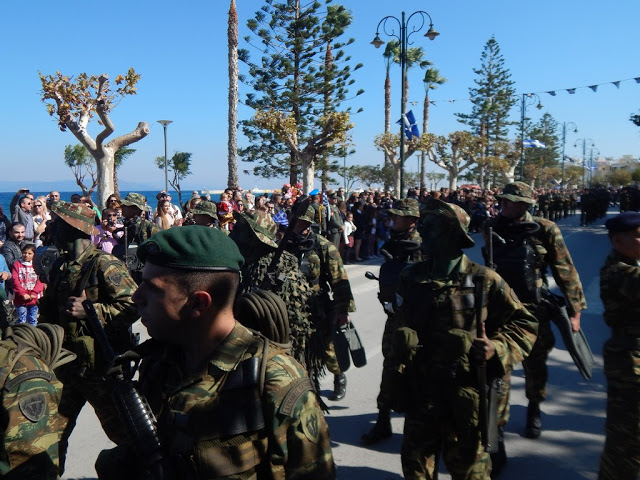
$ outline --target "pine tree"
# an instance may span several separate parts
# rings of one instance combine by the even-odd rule
[[[486,146],[481,158],[494,155],[496,145],[507,140],[509,126],[516,123],[508,120],[510,110],[516,104],[517,99],[509,71],[504,67],[505,61],[500,52],[500,48],[495,38],[491,37],[487,42],[481,55],[481,67],[473,70],[477,77],[474,81],[476,87],[469,88],[469,94],[472,105],[471,113],[457,113],[458,121],[469,126],[472,133],[485,139]],[[478,174],[480,181],[484,183],[484,167],[481,162]]]
[[[345,49],[353,40],[339,41],[351,22],[351,13],[338,4],[325,7],[330,2],[291,0],[282,1],[266,0],[264,5],[247,24],[253,35],[244,38],[250,45],[259,48],[264,55],[257,61],[252,61],[247,50],[239,50],[239,57],[248,67],[248,77],[240,77],[254,90],[247,95],[245,104],[257,111],[253,119],[242,122],[242,129],[250,144],[240,152],[246,161],[258,163],[253,173],[267,178],[288,175],[291,183],[297,182],[299,173],[303,173],[305,188],[313,183],[315,162],[337,145],[346,142],[350,128],[349,109],[339,111],[342,102],[347,99],[351,72],[360,66],[351,67],[350,57],[346,55]]]

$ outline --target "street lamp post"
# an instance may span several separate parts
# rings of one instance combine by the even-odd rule
[[[583,190],[586,185],[586,149],[588,145],[592,147],[595,145],[593,139],[587,139],[583,138],[577,140],[574,145],[575,148],[580,144],[582,144],[582,154],[583,162],[582,160],[583,170]]]
[[[165,185],[165,192],[168,192],[168,175],[167,152],[167,126],[173,121],[169,120],[157,120],[163,126],[164,136],[164,163]]]
[[[429,18],[429,28],[424,36],[432,40],[440,34],[434,29],[431,16],[427,12],[419,10],[413,13],[405,20],[405,12],[403,11],[400,19],[394,16],[385,16],[377,25],[375,39],[370,43],[379,49],[385,42],[380,39],[379,34],[382,25],[382,32],[388,36],[394,37],[400,41],[401,87],[401,115],[400,138],[400,188],[399,197],[404,196],[404,163],[405,159],[404,122],[406,106],[405,89],[407,65],[407,45],[410,43],[409,38],[415,33],[420,32],[426,23],[425,16]],[[414,16],[422,22],[413,26],[409,29],[411,20]],[[399,32],[396,33],[394,20],[399,28]]]
[[[564,182],[565,176],[565,152],[566,138],[567,128],[569,128],[571,132],[576,133],[578,132],[576,124],[572,122],[563,122],[562,127],[562,165],[561,188],[565,188]]]
[[[589,172],[589,184],[590,188],[592,187],[593,175],[593,158],[594,150],[597,151],[597,155],[601,154],[600,153],[599,149],[595,146],[591,146],[590,151]]]
[[[513,98],[520,102],[519,108],[521,112],[521,138],[520,161],[520,180],[524,181],[524,140],[526,116],[526,112],[527,104],[532,105],[537,102],[536,108],[540,109],[544,108],[538,95],[534,93],[524,93],[520,96],[513,95]]]

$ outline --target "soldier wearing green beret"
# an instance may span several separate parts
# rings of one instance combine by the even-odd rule
[[[313,323],[324,347],[322,359],[329,372],[334,375],[334,391],[330,399],[337,402],[346,396],[347,379],[345,373],[341,371],[336,355],[332,339],[332,333],[336,326],[348,324],[350,320],[349,313],[355,311],[355,303],[347,273],[338,250],[333,243],[322,236],[317,234],[310,228],[315,222],[315,208],[311,205],[304,214],[299,217],[293,229],[296,238],[294,242],[287,247],[298,259],[301,269],[305,274],[313,292],[312,301],[313,307],[311,313]],[[315,376],[320,372],[314,372]]]
[[[63,328],[57,325],[41,324],[37,327],[26,324],[19,324],[5,329],[0,342],[0,395],[1,411],[0,434],[2,438],[0,445],[0,477],[7,479],[34,480],[39,479],[58,480],[58,444],[68,420],[57,412],[63,386],[53,372],[58,367],[74,360],[75,355],[62,348]]]
[[[418,200],[409,198],[395,200],[392,208],[388,210],[392,221],[390,237],[381,248],[381,252],[385,254],[385,264],[380,268],[380,284],[396,285],[399,279],[399,274],[403,266],[421,261],[422,257],[420,248],[422,239],[416,225],[420,217]],[[368,432],[362,435],[361,442],[365,445],[373,445],[392,436],[390,416],[391,410],[389,399],[389,371],[391,367],[392,333],[394,329],[394,321],[393,316],[394,308],[393,301],[379,297],[384,306],[387,319],[382,339],[383,369],[380,390],[377,400],[378,415],[375,426]]]
[[[328,429],[311,382],[305,373],[304,368],[280,347],[258,333],[244,327],[234,316],[233,306],[240,280],[239,275],[244,259],[234,242],[219,230],[196,225],[162,231],[140,246],[140,256],[145,262],[142,281],[133,298],[152,339],[138,348],[145,353],[140,374],[140,391],[147,398],[157,418],[158,435],[164,454],[164,478],[268,479],[273,480],[291,478],[334,479],[335,471]],[[132,449],[120,448],[115,451],[103,452],[100,461],[110,472],[100,478],[140,479],[143,473],[133,468],[141,463]]]
[[[437,460],[441,455],[453,480],[489,480],[491,461],[481,444],[480,395],[486,393],[486,385],[479,384],[478,367],[486,362],[486,378],[501,377],[509,365],[522,360],[529,352],[535,340],[536,322],[503,279],[496,273],[469,260],[461,250],[475,245],[468,233],[469,216],[461,207],[431,198],[421,209],[420,231],[423,241],[423,261],[410,265],[402,271],[397,292],[397,307],[392,355],[395,374],[391,402],[393,407],[406,413],[401,455],[404,478],[414,480],[434,479],[437,475]]]
[[[305,350],[309,339],[314,330],[310,318],[309,302],[312,292],[306,278],[299,268],[297,258],[286,250],[282,253],[271,278],[267,280],[267,271],[278,248],[276,241],[277,226],[269,213],[260,211],[242,213],[237,211],[233,213],[236,222],[229,236],[237,245],[246,261],[241,270],[241,279],[240,292],[244,293],[266,288],[279,296],[286,305],[291,332],[292,353],[296,359],[306,367]]]
[[[528,210],[535,202],[531,187],[523,182],[515,182],[506,185],[498,197],[501,202],[501,213],[485,223],[484,235],[486,246],[488,229],[492,228],[500,240],[493,242],[493,262],[497,270],[514,289],[519,298],[534,315],[539,323],[538,338],[530,354],[523,362],[525,374],[525,392],[529,401],[525,436],[535,439],[540,436],[542,427],[540,405],[545,399],[548,376],[546,361],[555,343],[554,336],[550,326],[551,306],[542,296],[543,290],[547,288],[546,272],[549,267],[558,286],[566,298],[573,330],[579,331],[581,310],[587,307],[580,279],[560,230],[554,222],[545,218],[532,216]],[[502,430],[509,419],[508,399],[509,395],[510,371],[507,371],[500,424]],[[495,464],[501,461],[496,456]],[[504,450],[499,456],[504,457]]]
[[[56,371],[64,386],[58,412],[69,420],[60,443],[60,470],[63,471],[68,441],[80,412],[87,401],[92,405],[108,437],[116,443],[125,441],[124,427],[117,414],[115,406],[111,400],[110,389],[102,375],[104,364],[101,352],[94,349],[94,338],[84,325],[86,314],[82,304],[85,299],[91,300],[116,351],[123,352],[131,348],[130,326],[139,318],[131,297],[137,286],[122,262],[113,256],[95,247],[91,241],[91,235],[97,235],[94,221],[95,212],[84,204],[75,204],[60,202],[52,205],[53,221],[49,227],[52,240],[61,253],[60,257],[53,265],[50,272],[48,287],[39,302],[40,321],[60,325],[64,328],[64,347],[77,354],[77,359]]]

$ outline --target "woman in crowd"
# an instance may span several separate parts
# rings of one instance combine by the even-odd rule
[[[34,242],[37,247],[43,244],[40,237],[46,228],[47,222],[51,220],[50,214],[47,208],[46,200],[46,196],[39,196],[34,200],[34,204],[32,212],[34,223],[35,233]]]
[[[0,248],[6,240],[8,231],[11,229],[11,221],[4,213],[2,206],[0,206]]]
[[[166,230],[172,227],[174,224],[175,219],[174,218],[171,211],[171,204],[168,200],[164,199],[158,202],[155,221],[156,225],[162,230]]]

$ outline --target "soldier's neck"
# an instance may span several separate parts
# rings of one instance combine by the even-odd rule
[[[70,260],[74,260],[80,257],[80,256],[88,247],[91,243],[91,239],[82,238],[78,238],[71,243],[68,250],[66,254]]]
[[[459,264],[462,257],[462,252],[458,252],[455,255],[453,252],[449,254],[440,254],[432,256],[430,260],[430,267],[431,277],[434,279],[441,279],[450,277],[453,272]]]

